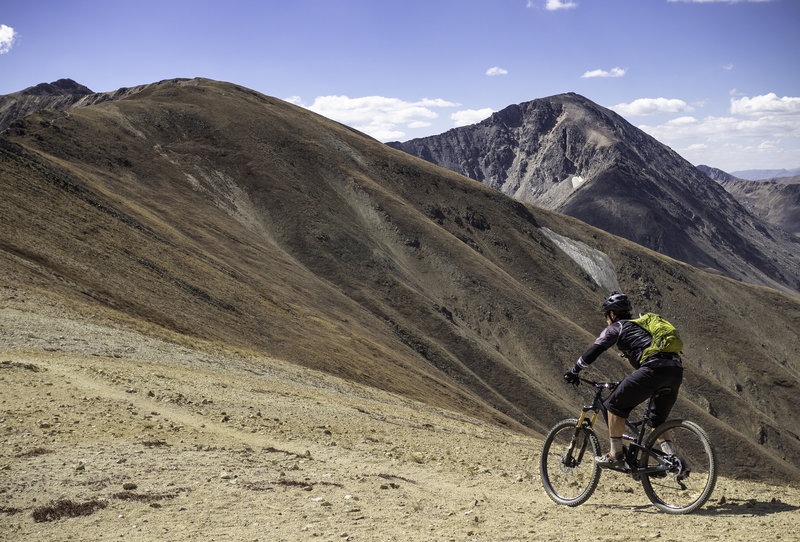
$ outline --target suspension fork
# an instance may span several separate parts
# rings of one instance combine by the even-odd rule
[[[581,414],[575,427],[581,427],[588,416],[589,418],[588,424],[590,428],[593,428],[599,413],[598,408],[594,405],[589,406],[584,406]],[[591,416],[588,415],[589,412],[592,412]]]
[[[589,428],[593,427],[598,415],[598,410],[593,406],[584,406],[581,414],[579,418],[568,449],[564,457],[564,461],[569,461],[578,464],[582,461],[589,441],[588,435],[586,435],[579,441],[578,437],[580,428],[583,427],[585,420],[588,424]],[[591,416],[588,416],[589,412],[593,412]],[[579,447],[576,454],[576,446]],[[574,466],[573,463],[567,466]]]

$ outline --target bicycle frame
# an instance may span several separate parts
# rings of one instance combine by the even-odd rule
[[[641,421],[626,421],[623,437],[628,444],[624,466],[611,469],[631,476],[642,483],[644,491],[650,501],[663,512],[674,514],[685,514],[693,512],[703,506],[713,492],[717,476],[717,465],[714,450],[703,428],[688,419],[671,419],[654,428],[651,421],[653,400],[668,388],[660,388],[652,395],[647,403]],[[594,429],[599,413],[608,421],[608,412],[603,403],[603,390],[613,390],[618,386],[618,382],[596,382],[579,378],[579,382],[594,386],[595,392],[592,403],[583,407],[579,420],[569,418],[557,422],[548,433],[544,440],[539,464],[542,483],[547,494],[558,505],[577,506],[586,502],[597,488],[603,468],[596,460],[602,449]],[[673,441],[671,454],[664,453],[658,443],[666,439]]]
[[[631,469],[610,468],[609,470],[614,470],[632,475],[636,480],[642,475],[664,473],[678,466],[674,464],[675,459],[668,456],[659,450],[648,449],[642,445],[646,432],[646,427],[651,424],[648,415],[653,397],[648,399],[641,422],[632,422],[628,419],[625,420],[626,427],[633,435],[623,434],[622,438],[628,442],[628,451],[626,459]],[[602,412],[608,425],[608,411],[603,403],[602,396],[603,390],[607,389],[612,391],[618,386],[620,382],[597,382],[579,377],[581,382],[594,386],[595,394],[591,405],[584,405],[576,427],[581,427],[585,423],[592,429],[595,424],[599,413]],[[659,463],[648,467],[640,467],[639,455],[652,457]],[[581,460],[585,449],[581,449],[577,459]],[[589,420],[586,419],[589,412],[593,412]],[[644,464],[648,464],[645,459]]]

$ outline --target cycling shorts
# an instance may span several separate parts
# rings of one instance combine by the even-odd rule
[[[663,389],[653,400],[648,416],[654,427],[664,422],[669,414],[677,399],[680,386],[682,381],[683,369],[681,365],[670,364],[665,366],[656,366],[644,365],[628,375],[608,397],[604,403],[609,412],[622,417],[627,418],[635,407],[647,400],[656,392]]]

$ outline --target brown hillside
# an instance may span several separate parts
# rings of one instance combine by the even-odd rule
[[[800,237],[800,177],[791,177],[783,179],[775,179],[763,181],[751,181],[734,179],[719,181],[721,185],[738,201],[752,212],[795,236]]]
[[[796,354],[800,327],[800,301],[777,292],[711,275],[561,215],[517,202],[479,183],[407,155],[310,112],[234,85],[199,79],[156,83],[129,97],[67,112],[43,111],[12,124],[0,140],[0,172],[4,196],[0,203],[0,281],[66,299],[88,313],[111,315],[122,325],[174,340],[203,340],[269,355],[440,407],[473,415],[523,431],[541,432],[582,404],[583,396],[565,386],[560,377],[602,328],[595,307],[608,292],[554,243],[542,227],[607,254],[622,288],[633,296],[639,310],[658,310],[680,327],[686,343],[687,379],[676,414],[690,416],[708,428],[723,458],[723,474],[799,481],[800,426],[794,414],[800,364]],[[626,368],[610,354],[592,370],[620,377]]]

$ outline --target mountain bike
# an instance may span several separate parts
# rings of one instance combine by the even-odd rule
[[[642,483],[645,494],[658,509],[671,514],[687,514],[695,511],[705,504],[715,487],[717,476],[717,464],[715,454],[706,432],[697,424],[689,420],[673,419],[653,428],[649,416],[651,402],[662,390],[658,390],[648,401],[641,421],[633,422],[626,420],[626,433],[622,436],[627,445],[625,468],[602,469],[626,473]],[[561,505],[577,506],[586,502],[596,489],[601,475],[601,469],[595,462],[595,456],[601,456],[599,440],[593,428],[600,412],[607,418],[607,411],[602,400],[603,391],[615,389],[620,382],[597,382],[579,377],[580,382],[595,387],[594,398],[591,405],[584,406],[579,418],[562,420],[553,427],[545,439],[540,461],[540,472],[545,491],[552,500]],[[674,454],[669,456],[661,450],[659,443],[665,433],[671,437]]]

